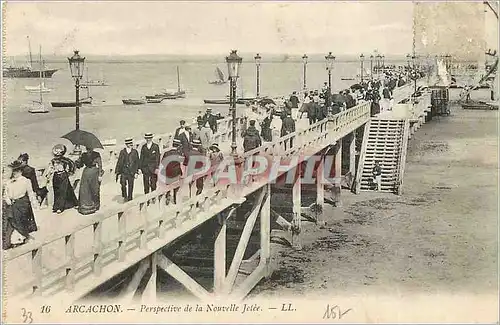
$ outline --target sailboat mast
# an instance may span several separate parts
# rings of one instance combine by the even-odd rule
[[[32,68],[33,64],[32,54],[31,50],[31,46],[29,36],[27,36],[28,43],[29,55],[30,64],[30,68]]]
[[[181,91],[180,84],[180,79],[179,66],[177,66],[177,85],[178,87],[177,88],[179,93]]]
[[[87,98],[91,97],[90,96],[89,89],[89,79],[88,66],[86,69],[86,82]]]
[[[42,92],[42,63],[41,48],[41,44],[39,47],[39,56],[40,70],[39,74],[40,78],[39,83],[39,87],[40,93],[39,91],[40,97],[40,103],[41,105],[43,101]],[[30,52],[30,57],[31,55],[31,50]]]

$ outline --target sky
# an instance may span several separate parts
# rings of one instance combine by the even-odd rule
[[[411,2],[263,2],[194,2],[102,2],[8,2],[5,9],[5,55],[23,55],[27,53],[27,35],[30,39],[33,52],[41,43],[43,54],[68,55],[76,48],[87,55],[204,54],[226,54],[233,48],[240,52],[280,54],[325,53],[332,51],[335,55],[367,53],[376,49],[382,53],[399,55],[410,52],[412,47],[412,22],[413,6]]]

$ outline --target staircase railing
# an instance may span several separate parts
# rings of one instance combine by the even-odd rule
[[[356,171],[355,188],[355,192],[357,195],[360,191],[361,187],[361,181],[363,172],[367,146],[370,130],[371,123],[371,119],[364,125],[363,139],[359,158],[357,172]]]
[[[396,184],[396,191],[398,195],[401,195],[403,190],[403,183],[404,173],[406,161],[407,148],[409,132],[409,119],[405,119],[404,123],[403,130],[401,137],[401,142],[399,148],[398,166]]]

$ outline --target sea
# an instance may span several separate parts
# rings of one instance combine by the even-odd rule
[[[103,59],[87,60],[86,65],[89,80],[104,79],[109,86],[99,87],[90,87],[90,94],[93,98],[93,105],[83,105],[80,110],[80,129],[94,133],[102,141],[115,139],[120,145],[127,136],[140,139],[145,132],[160,134],[173,132],[181,119],[191,122],[198,112],[210,107],[216,112],[228,113],[228,105],[205,105],[202,99],[224,99],[229,93],[229,84],[221,85],[212,85],[207,82],[216,79],[215,70],[218,66],[227,76],[227,67],[223,57],[214,58],[166,60],[126,57],[119,60],[109,60]],[[35,166],[45,166],[51,158],[51,149],[55,144],[62,143],[71,148],[71,144],[60,137],[75,129],[75,108],[51,108],[50,101],[74,101],[75,95],[74,81],[71,77],[67,60],[58,60],[47,63],[47,68],[60,69],[49,79],[44,79],[45,86],[53,91],[43,94],[43,101],[51,112],[44,114],[30,114],[27,106],[34,100],[39,100],[39,94],[30,94],[25,90],[25,86],[38,86],[39,79],[4,79],[4,99],[3,103],[4,133],[4,159],[8,161],[16,158],[21,152],[27,152],[30,156],[30,163]],[[288,96],[294,91],[300,91],[303,87],[303,64],[300,59],[290,60],[285,58],[261,62],[260,71],[260,95],[273,97]],[[359,60],[337,60],[332,75],[332,87],[334,91],[344,89],[359,81],[360,64]],[[186,91],[186,99],[165,100],[161,103],[132,106],[122,105],[122,99],[137,99],[147,95],[153,95],[165,89],[177,90],[177,66],[180,70],[180,88]],[[256,95],[256,64],[252,61],[241,64],[237,95],[245,97],[252,97]],[[329,79],[324,60],[318,60],[307,64],[306,84],[308,89],[320,89],[324,82]],[[87,96],[86,89],[81,89],[80,98]],[[238,105],[237,111],[240,115],[245,107]],[[365,69],[369,67],[369,62],[365,62]],[[341,80],[351,77],[355,80]],[[83,81],[88,79],[84,74]]]

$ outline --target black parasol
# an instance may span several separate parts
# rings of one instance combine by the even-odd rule
[[[264,106],[268,104],[271,104],[276,105],[276,104],[273,99],[268,98],[265,98],[261,99],[258,103],[260,106]]]
[[[346,98],[343,95],[339,94],[333,94],[331,98],[332,102],[337,103],[341,105],[346,102]]]
[[[358,83],[356,84],[354,84],[350,87],[353,91],[363,89],[363,86]]]
[[[63,136],[61,137],[70,141],[75,145],[80,145],[94,149],[99,148],[103,149],[103,147],[99,139],[92,133],[86,131],[80,130],[74,130]]]

